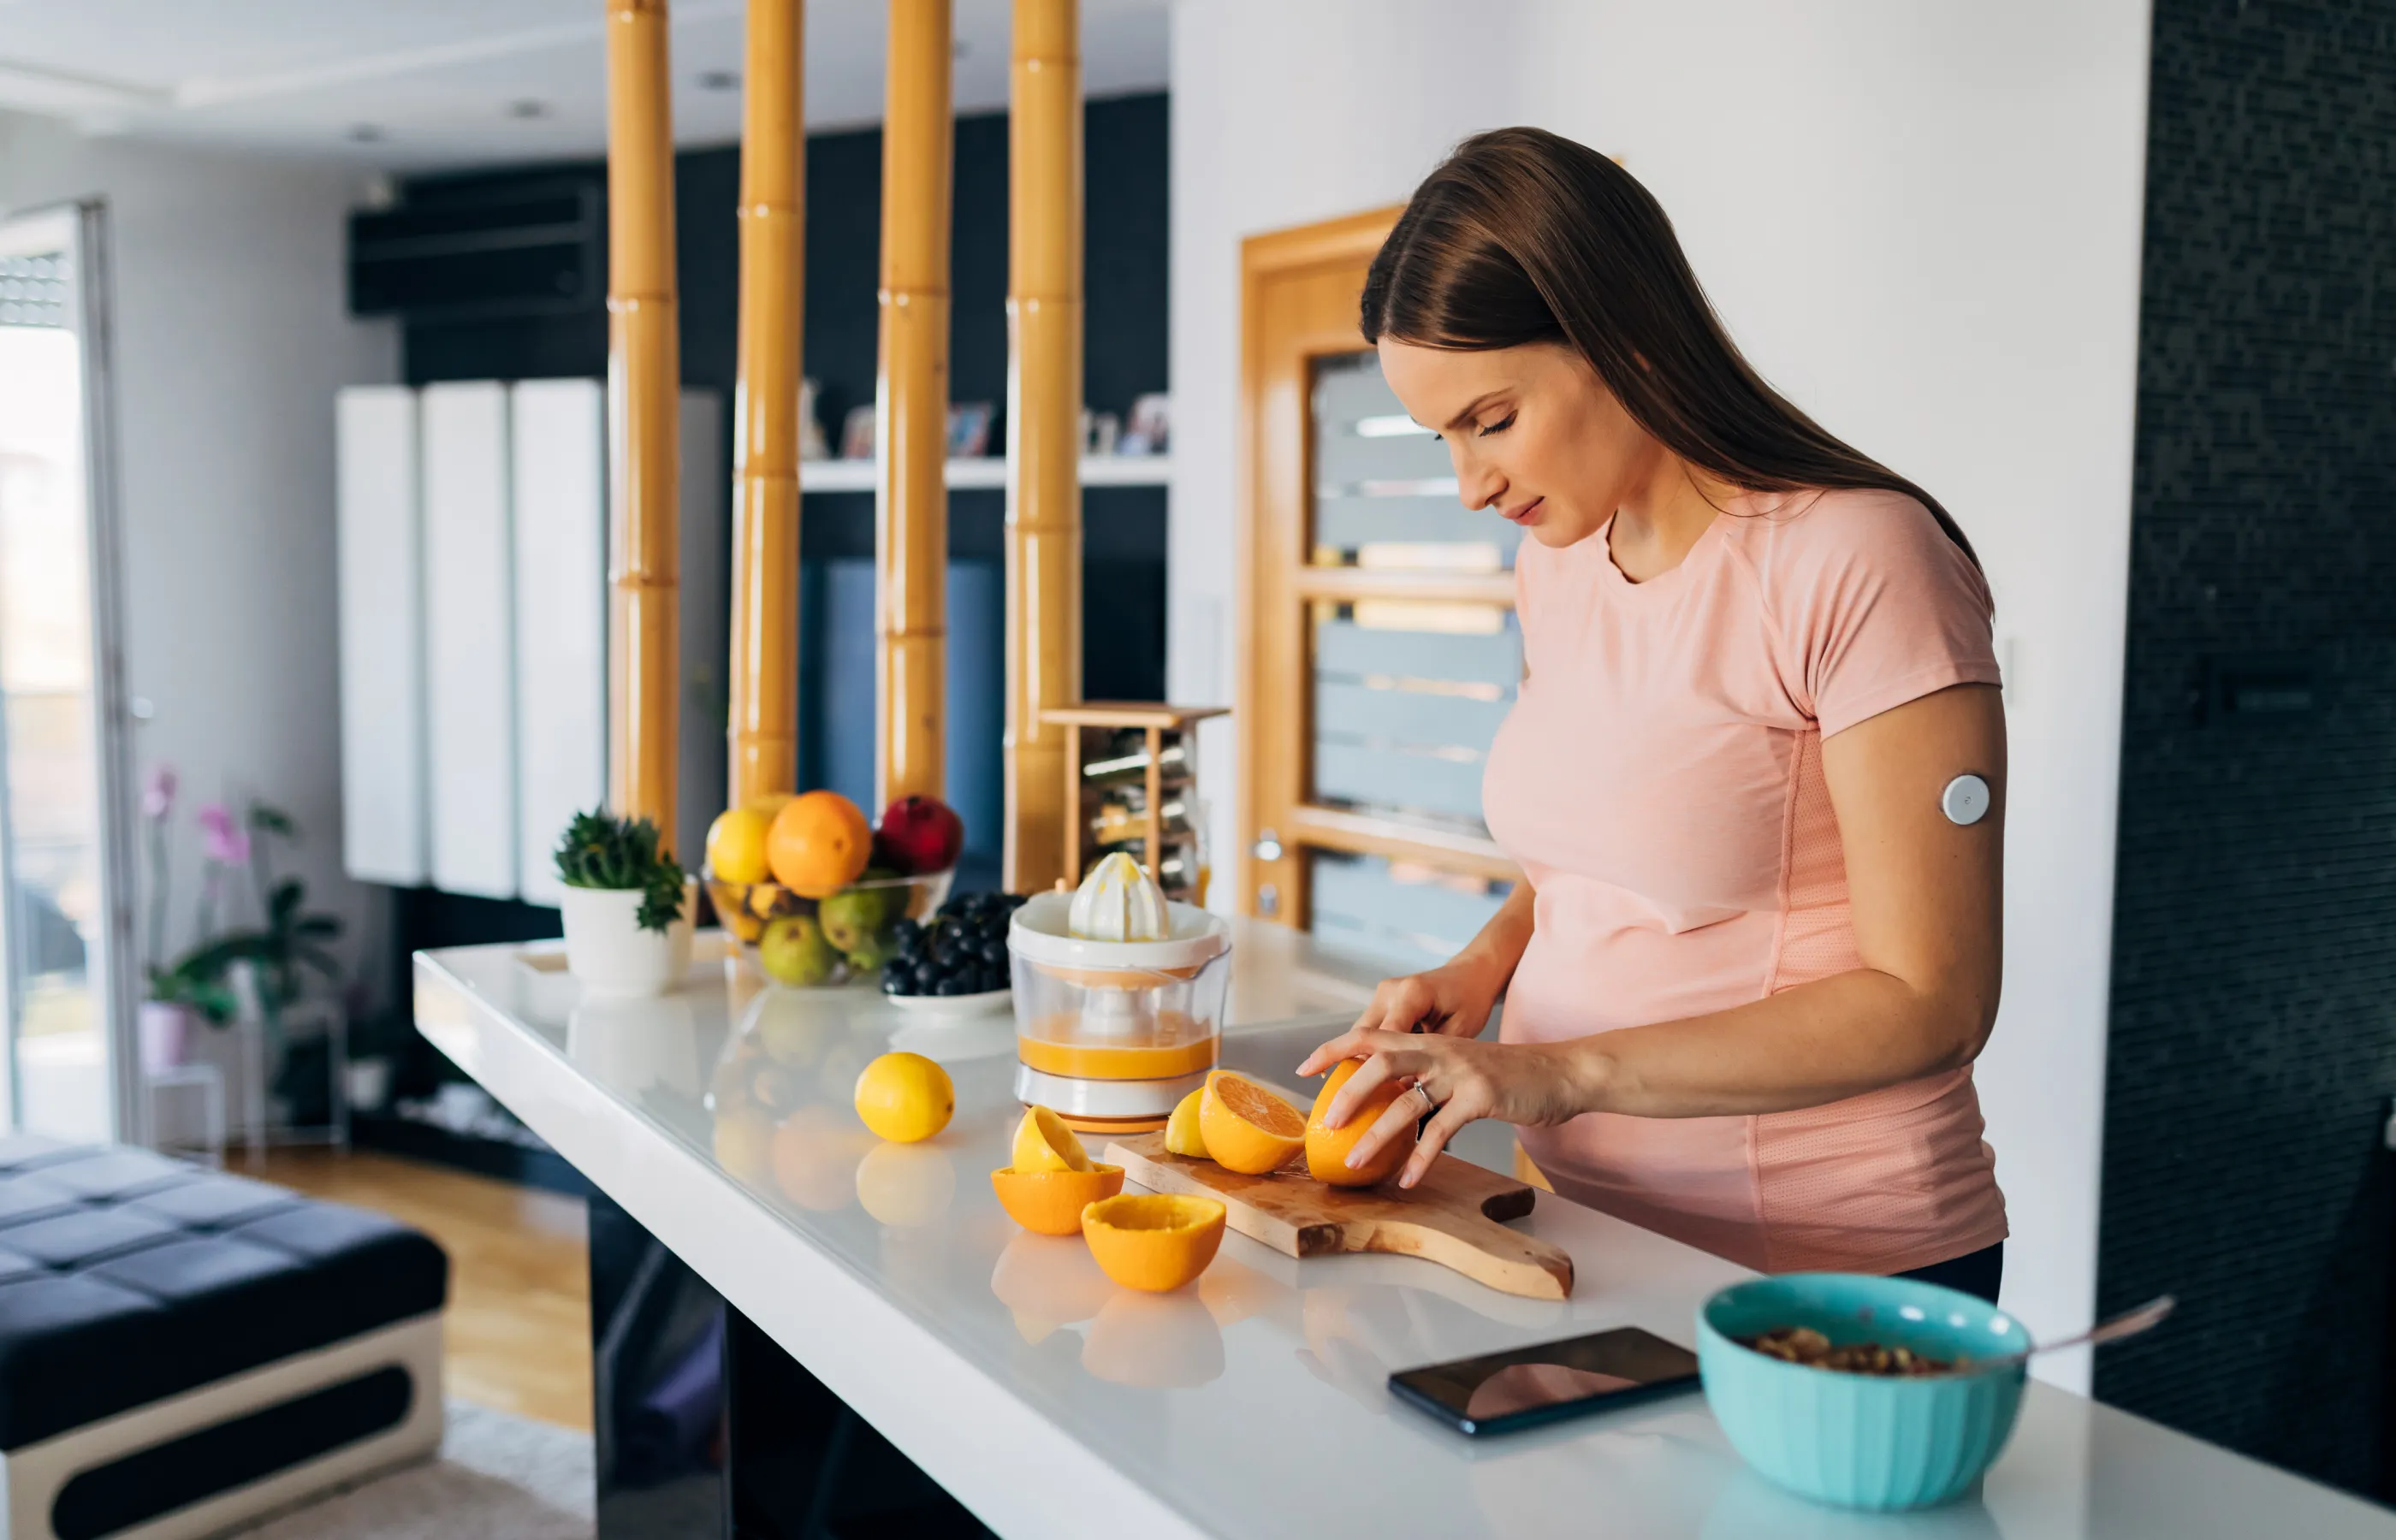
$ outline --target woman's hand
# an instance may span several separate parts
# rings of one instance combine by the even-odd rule
[[[1469,950],[1434,968],[1420,973],[1383,980],[1351,1031],[1428,1032],[1473,1039],[1484,1029],[1508,974]]]
[[[1572,1043],[1505,1044],[1447,1035],[1370,1029],[1361,1026],[1318,1047],[1298,1069],[1307,1077],[1351,1057],[1365,1060],[1325,1111],[1325,1125],[1339,1128],[1376,1090],[1392,1082],[1419,1086],[1437,1109],[1399,1179],[1403,1188],[1417,1184],[1458,1129],[1477,1119],[1492,1116],[1518,1125],[1555,1124],[1595,1108],[1595,1094],[1582,1083],[1585,1067]],[[1350,1152],[1348,1164],[1361,1167],[1414,1124],[1425,1110],[1423,1095],[1408,1091],[1389,1106]]]

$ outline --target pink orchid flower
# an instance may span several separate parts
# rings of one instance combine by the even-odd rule
[[[163,822],[172,812],[179,786],[177,772],[171,764],[162,763],[153,767],[143,791],[140,806],[142,816],[153,822]]]
[[[244,866],[249,861],[249,835],[224,803],[213,803],[200,807],[195,816],[201,830],[204,854],[210,862],[224,866]]]

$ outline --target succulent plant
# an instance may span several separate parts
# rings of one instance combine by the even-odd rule
[[[618,817],[603,808],[575,815],[564,832],[554,858],[559,878],[569,886],[609,891],[640,890],[643,896],[636,921],[642,929],[662,932],[681,915],[686,873],[663,844],[662,836],[653,820]]]

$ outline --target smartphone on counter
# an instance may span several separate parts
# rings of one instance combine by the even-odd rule
[[[1699,1373],[1694,1353],[1644,1330],[1628,1327],[1391,1374],[1389,1387],[1401,1399],[1472,1436],[1511,1431],[1666,1394],[1696,1384]]]

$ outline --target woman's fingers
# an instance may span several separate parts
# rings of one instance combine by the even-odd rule
[[[1396,1033],[1357,1034],[1371,1041],[1360,1042],[1358,1052],[1348,1056],[1364,1056],[1364,1062],[1348,1080],[1326,1109],[1324,1121],[1325,1128],[1339,1129],[1378,1088],[1397,1075],[1413,1073],[1422,1066],[1416,1062],[1399,1063],[1400,1059],[1418,1060],[1421,1055],[1382,1045],[1401,1040]]]
[[[1363,1050],[1354,1045],[1364,1036],[1383,1029],[1394,1017],[1403,1017],[1410,1006],[1411,991],[1421,988],[1417,978],[1411,977],[1385,980],[1376,988],[1374,998],[1346,1033],[1316,1048],[1296,1070],[1300,1077],[1312,1077],[1347,1057],[1362,1056]],[[1404,1024],[1385,1029],[1404,1031],[1413,1018],[1406,1017]]]
[[[1350,1168],[1361,1168],[1366,1165],[1392,1142],[1411,1133],[1420,1115],[1420,1098],[1408,1092],[1386,1108],[1352,1147],[1344,1162]]]
[[[1421,976],[1411,976],[1383,981],[1377,989],[1374,999],[1354,1025],[1354,1029],[1410,1032],[1418,1022],[1437,1012],[1437,993]]]
[[[1368,1029],[1351,1028],[1349,1031],[1318,1046],[1298,1067],[1297,1074],[1303,1079],[1321,1073],[1345,1059],[1364,1056],[1369,1051],[1364,1041],[1372,1035]]]
[[[1442,1107],[1424,1127],[1415,1150],[1400,1175],[1399,1186],[1410,1188],[1420,1181],[1446,1144],[1459,1129],[1476,1119],[1480,1114],[1466,1111],[1460,1104],[1463,1098],[1459,1096]]]

